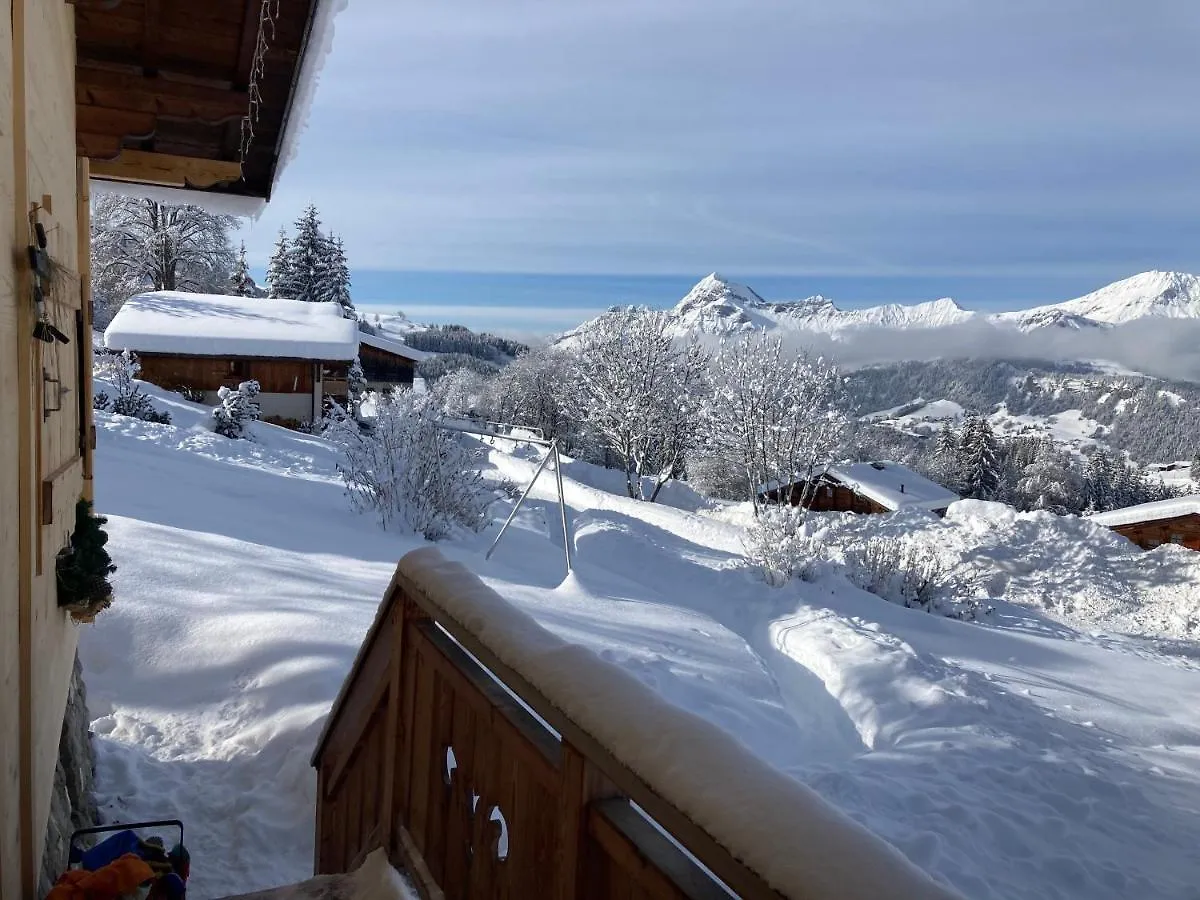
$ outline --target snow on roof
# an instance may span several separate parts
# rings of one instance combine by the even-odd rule
[[[402,342],[394,340],[378,335],[374,335],[359,331],[359,343],[398,355],[414,361],[420,361],[434,354],[428,352],[417,350]]]
[[[942,509],[959,500],[959,495],[897,463],[888,461],[829,464],[825,473],[860,494],[891,510],[914,508],[931,510]]]
[[[1190,515],[1200,515],[1200,494],[1146,503],[1109,511],[1091,514],[1087,520],[1109,527],[1113,527],[1175,518]]]
[[[339,304],[160,291],[137,295],[124,304],[104,333],[105,346],[117,350],[128,349],[136,352],[225,357],[234,356],[324,360],[352,360],[357,356],[358,330],[356,321],[343,318]]]

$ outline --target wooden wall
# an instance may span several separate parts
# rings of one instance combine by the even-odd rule
[[[83,348],[77,338],[80,327],[89,328],[81,299],[80,254],[86,259],[86,222],[80,231],[79,166],[75,156],[74,81],[74,7],[66,3],[13,0],[10,15],[0,22],[0,230],[6,249],[0,268],[0,507],[5,511],[0,528],[0,612],[6,625],[0,629],[0,838],[0,897],[33,896],[52,792],[54,771],[77,634],[67,614],[57,608],[54,559],[73,528],[75,503],[85,489],[85,467],[89,468],[90,405],[78,399],[86,390],[84,372],[90,365],[90,334]],[[30,241],[30,213],[37,204],[36,216],[46,229],[50,256],[62,270],[48,298],[47,314],[72,343],[50,346],[34,340],[30,273],[23,254]],[[44,376],[70,390],[62,398]]]
[[[142,369],[140,378],[172,391],[185,386],[196,390],[215,391],[222,386],[236,387],[240,382],[253,379],[259,381],[261,390],[266,393],[312,393],[314,386],[314,362],[305,360],[184,356],[156,354],[138,354]]]
[[[820,512],[850,512],[864,514],[884,513],[889,511],[880,504],[840,484],[823,481],[816,487],[808,490],[809,497],[805,507]],[[804,483],[797,483],[782,490],[788,497],[788,502],[793,506],[799,506],[806,493]],[[765,493],[768,499],[775,501],[780,493],[777,489]]]
[[[361,343],[359,349],[359,358],[367,381],[373,385],[412,385],[415,371],[413,361],[401,356]]]
[[[1112,529],[1145,549],[1152,549],[1163,544],[1175,543],[1190,549],[1200,551],[1200,515],[1193,514],[1174,518],[1115,527]]]

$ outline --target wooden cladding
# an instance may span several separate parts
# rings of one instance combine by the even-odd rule
[[[1174,518],[1116,526],[1112,529],[1145,549],[1151,549],[1169,543],[1176,544],[1192,550],[1200,551],[1200,515],[1192,514]]]
[[[489,654],[405,585],[400,573],[339,699],[313,762],[318,771],[315,872],[349,872],[373,849],[384,846],[393,862],[406,871],[425,898],[558,898],[669,900],[729,897],[723,887],[662,831],[680,840],[698,829],[672,809],[652,824],[637,807],[662,809],[663,801],[648,791],[634,797],[614,785],[639,781],[604,752],[552,731],[531,709],[541,708],[542,698],[516,693],[479,662]],[[727,856],[704,861],[708,869],[735,874],[740,897],[780,897],[754,874]]]
[[[312,393],[314,386],[314,362],[302,360],[200,357],[140,354],[141,378],[166,389],[173,390],[185,387],[201,391],[216,391],[222,386],[236,387],[241,382],[253,379],[259,382],[261,390],[266,393]]]
[[[365,378],[370,384],[405,385],[412,385],[414,380],[414,364],[412,360],[369,345],[364,342],[359,346],[359,358]]]

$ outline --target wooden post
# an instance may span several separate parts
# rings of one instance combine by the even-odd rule
[[[557,870],[554,874],[553,897],[557,900],[572,900],[581,895],[582,877],[588,833],[587,817],[589,804],[593,801],[619,795],[617,790],[570,742],[564,741],[562,745],[561,784],[559,797],[561,804],[560,828],[557,859]]]
[[[94,499],[93,475],[95,431],[92,409],[93,383],[93,360],[92,339],[93,317],[90,260],[90,167],[88,158],[81,156],[78,160],[77,191],[77,269],[79,273],[82,328],[80,354],[81,368],[77,389],[84,395],[80,398],[79,447],[83,462],[83,497],[90,501]]]

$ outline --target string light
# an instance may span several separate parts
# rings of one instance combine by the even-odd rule
[[[260,82],[265,73],[267,51],[275,36],[280,7],[280,0],[262,0],[260,11],[257,39],[250,72],[248,89],[249,103],[247,114],[242,120],[241,127],[240,161],[244,164],[255,135],[254,128],[258,121],[262,101],[260,89]]]

